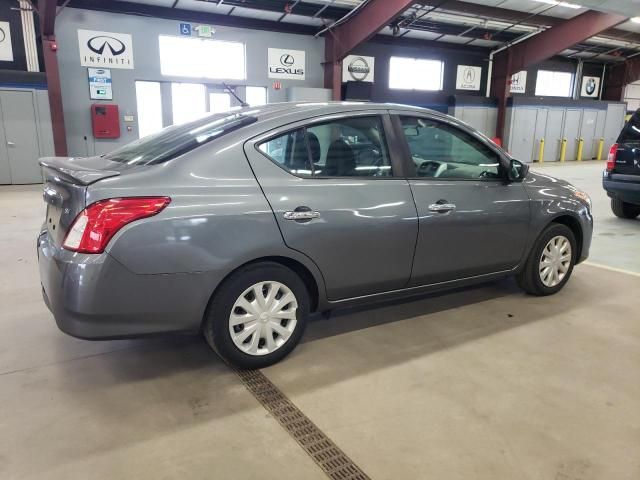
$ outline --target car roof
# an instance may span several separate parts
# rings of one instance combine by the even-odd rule
[[[288,102],[274,103],[256,107],[246,107],[236,112],[239,113],[254,116],[260,121],[265,120],[270,120],[277,117],[292,116],[301,116],[305,115],[314,116],[346,112],[376,110],[405,110],[408,112],[414,112],[425,113],[440,117],[448,116],[443,113],[428,109],[419,107],[399,104],[387,103],[361,102],[337,101],[328,101],[326,102]]]

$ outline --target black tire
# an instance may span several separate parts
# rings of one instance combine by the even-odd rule
[[[627,219],[634,219],[640,215],[640,206],[624,202],[618,199],[611,198],[611,208],[613,212],[617,217]]]
[[[220,286],[214,295],[209,305],[203,324],[203,333],[207,341],[214,351],[225,361],[233,366],[243,369],[256,369],[266,367],[280,361],[290,353],[299,342],[304,332],[309,314],[309,294],[305,285],[296,273],[281,264],[273,262],[263,262],[248,265],[231,274]],[[252,355],[244,352],[233,342],[229,328],[229,323],[232,307],[245,290],[258,282],[276,281],[286,286],[294,295],[298,306],[296,312],[296,323],[291,335],[285,343],[273,352],[262,355]]]
[[[576,261],[577,249],[577,243],[572,230],[563,224],[550,223],[540,235],[534,244],[531,250],[524,267],[518,274],[516,278],[519,286],[530,295],[543,296],[554,294],[561,290],[569,279]],[[571,262],[567,272],[562,280],[556,285],[552,287],[546,286],[541,279],[539,266],[543,251],[549,241],[557,236],[563,236],[567,238],[571,246]]]

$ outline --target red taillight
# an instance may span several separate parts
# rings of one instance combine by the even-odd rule
[[[102,253],[110,240],[122,227],[134,221],[156,215],[166,207],[172,200],[168,197],[131,197],[129,198],[117,198],[102,200],[89,205],[77,216],[67,234],[63,244],[64,249],[82,253]]]
[[[618,145],[617,143],[614,143],[611,147],[608,154],[606,166],[606,170],[609,172],[613,171],[615,167],[617,153]]]

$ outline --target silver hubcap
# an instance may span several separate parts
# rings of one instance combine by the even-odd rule
[[[295,329],[297,322],[296,313],[298,305],[295,295],[286,285],[273,281],[268,281],[255,284],[244,291],[234,303],[229,319],[229,331],[234,344],[243,352],[252,355],[264,355],[274,352],[285,344]]]
[[[539,272],[540,278],[543,284],[548,287],[553,287],[559,284],[563,280],[570,268],[572,256],[571,244],[567,238],[563,236],[554,236],[547,244],[543,250],[540,260],[539,267]]]

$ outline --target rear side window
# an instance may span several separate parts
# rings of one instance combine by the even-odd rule
[[[310,125],[274,138],[259,145],[259,149],[283,168],[296,175],[318,177],[392,177],[392,169],[381,119],[376,116],[361,116]]]
[[[107,160],[134,165],[147,165],[159,163],[172,159],[208,142],[220,137],[232,131],[255,122],[258,118],[242,114],[219,114],[209,116],[187,123],[166,128],[157,133],[142,138],[104,156]]]
[[[631,117],[621,132],[617,142],[620,143],[635,143],[640,142],[640,110],[637,110]]]

